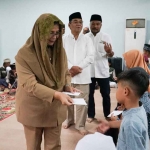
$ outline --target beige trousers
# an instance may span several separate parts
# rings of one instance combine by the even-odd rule
[[[87,116],[88,100],[89,94],[89,84],[72,84],[73,87],[78,89],[83,92],[83,93],[76,97],[74,98],[84,98],[84,99],[87,104],[87,105],[83,106],[85,105],[76,105],[76,119],[75,128],[78,130],[84,129],[85,128],[85,124]],[[74,122],[74,105],[70,106],[68,106],[68,110],[66,122],[69,124],[73,124]]]
[[[61,148],[60,140],[61,126],[55,127],[32,127],[24,125],[23,124],[24,128],[24,131],[26,140],[27,150],[41,150],[42,135],[44,134],[44,150],[60,150]]]

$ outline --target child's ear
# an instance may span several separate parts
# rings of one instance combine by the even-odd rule
[[[127,87],[125,87],[124,90],[124,95],[127,96],[129,95],[130,91],[131,90]]]

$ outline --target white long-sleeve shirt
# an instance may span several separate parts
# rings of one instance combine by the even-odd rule
[[[91,38],[94,44],[95,50],[94,58],[94,62],[91,66],[91,77],[100,78],[107,78],[109,77],[109,73],[108,58],[104,49],[104,45],[103,42],[105,42],[111,44],[112,44],[112,42],[111,38],[108,34],[101,32],[97,33],[95,37],[91,32],[85,35],[86,36],[87,36]]]
[[[68,63],[68,67],[70,70],[72,66],[78,66],[82,68],[82,72],[73,77],[72,78],[71,83],[76,84],[87,84],[91,83],[90,69],[90,65],[93,63],[94,59],[94,47],[92,42],[90,38],[85,36],[83,35],[85,34],[80,34],[78,38],[77,37],[77,41],[72,34],[70,34],[63,37],[63,45],[67,55]]]

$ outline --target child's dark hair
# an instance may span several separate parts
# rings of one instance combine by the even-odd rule
[[[147,91],[149,84],[149,77],[148,73],[142,68],[140,67],[136,67],[125,71],[120,74],[119,75],[117,79],[117,81],[118,83],[124,81],[122,82],[126,82],[139,98],[140,97],[145,93],[143,92]]]

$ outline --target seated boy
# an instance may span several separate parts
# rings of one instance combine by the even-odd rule
[[[146,113],[143,107],[144,106],[139,106],[139,100],[140,98],[148,88],[149,84],[149,77],[147,73],[146,73],[144,69],[137,67],[136,67],[123,72],[119,75],[119,76],[117,80],[118,84],[118,90],[117,88],[116,96],[118,103],[123,104],[125,108],[125,110],[122,115],[123,115],[123,120],[121,121],[109,121],[111,122],[103,121],[98,127],[98,131],[104,133],[108,130],[109,127],[114,128],[120,127],[120,129],[117,146],[117,150],[149,150],[148,126],[147,120]]]

